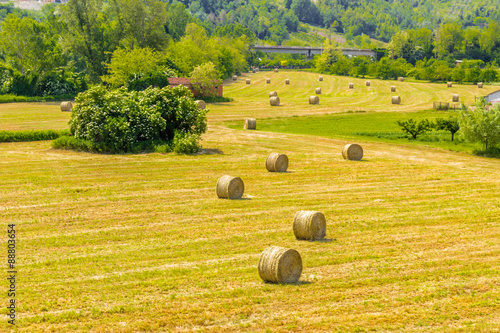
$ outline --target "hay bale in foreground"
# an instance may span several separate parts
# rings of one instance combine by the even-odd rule
[[[315,88],[315,93],[317,94],[321,94],[322,93],[321,88],[317,87],[319,88]]]
[[[324,216],[321,212],[313,211],[298,211],[295,216],[293,222],[293,229],[296,239],[301,240],[319,240],[324,238],[326,234],[326,220]]]
[[[394,104],[399,104],[401,103],[401,99],[400,96],[393,96],[391,101],[393,105]]]
[[[270,78],[266,78],[266,83],[269,84],[271,83],[271,79]]]
[[[266,169],[271,172],[286,172],[286,171],[288,167],[288,159],[287,155],[278,153],[272,153],[267,157],[266,162]]]
[[[280,102],[280,100],[278,96],[274,96],[270,98],[270,105],[273,106],[279,106]]]
[[[206,104],[205,101],[201,100],[195,100],[195,103],[200,110],[204,110],[206,108]]]
[[[477,88],[483,88],[483,82],[478,82],[477,86],[479,87]]]
[[[346,145],[345,145],[342,151],[342,155],[344,159],[351,160],[361,160],[363,156],[363,151],[362,147],[357,144],[348,144]]]
[[[365,84],[367,87],[371,86],[371,81],[366,81]]]
[[[398,81],[400,82],[404,82],[404,77],[398,77]]]
[[[396,86],[391,86],[391,92],[396,92]]]
[[[452,97],[452,102],[459,102],[459,95],[457,94],[453,94]]]
[[[270,98],[275,96],[279,96],[278,95],[276,91],[271,91],[270,93],[269,91],[269,96]]]
[[[354,89],[354,83],[349,83],[348,87],[350,88],[348,89]]]
[[[319,104],[319,97],[317,96],[310,96],[309,99],[309,104],[316,105],[314,104]]]
[[[244,190],[244,184],[240,177],[234,177],[227,175],[223,175],[225,176],[220,177],[217,183],[216,189],[216,193],[219,198],[232,199],[239,199],[242,197]]]
[[[258,271],[261,279],[266,282],[279,283],[281,284],[294,283],[298,281],[302,272],[302,262],[300,254],[296,250],[275,246],[270,246],[262,252],[258,265]]]
[[[246,118],[245,121],[244,125],[244,129],[251,130],[255,130],[256,128],[256,119],[254,118]]]
[[[250,84],[251,80],[250,82],[250,79],[246,79],[246,84]]]
[[[289,85],[290,84],[290,80],[288,79],[286,79],[285,82],[286,85]]]
[[[452,82],[447,82],[447,87],[450,88],[452,87]]]
[[[237,76],[235,75],[233,75],[232,78],[233,81],[236,81],[237,80]]]
[[[323,77],[321,76],[319,76],[319,81],[323,81]]]
[[[70,112],[71,112],[72,108],[73,108],[73,104],[69,101],[63,101],[62,103],[61,101],[60,107],[61,111]]]

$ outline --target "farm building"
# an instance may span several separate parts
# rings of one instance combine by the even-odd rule
[[[200,96],[203,94],[202,93],[196,90],[191,82],[192,81],[188,78],[170,78],[168,79],[170,87],[175,87],[179,85],[182,85],[190,89],[194,96]],[[223,93],[223,86],[224,85],[220,84],[218,85],[214,85],[213,90],[214,88],[214,93],[216,90],[216,96],[222,97]]]

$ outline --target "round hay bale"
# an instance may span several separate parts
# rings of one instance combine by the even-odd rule
[[[240,177],[234,177],[227,175],[223,175],[225,176],[220,177],[217,183],[216,189],[216,193],[219,198],[232,199],[239,199],[242,197],[244,190],[244,184]]]
[[[452,97],[452,102],[459,102],[459,95],[457,94],[453,94]]]
[[[321,76],[319,76],[319,81],[323,81],[323,77]]]
[[[233,75],[232,78],[233,81],[236,81],[237,80],[237,76],[235,75]]]
[[[392,96],[392,104],[399,104],[401,103],[401,99],[400,96]]]
[[[252,70],[252,73],[256,73],[256,69],[254,67]]]
[[[274,71],[276,73],[278,73],[278,68],[275,68]]]
[[[371,81],[366,81],[365,84],[367,87],[371,86]]]
[[[315,93],[317,94],[321,94],[321,88],[315,88]]]
[[[326,234],[326,220],[324,216],[321,212],[313,211],[298,211],[295,216],[293,222],[293,229],[296,239],[301,240],[319,240],[324,238]]]
[[[204,110],[206,108],[206,104],[205,101],[201,100],[195,100],[195,103],[199,109]]]
[[[345,145],[342,151],[342,155],[344,159],[351,160],[361,160],[363,156],[363,150],[361,146],[357,144],[348,144],[346,145]]]
[[[349,83],[349,89],[354,89],[354,83]]]
[[[286,171],[288,167],[288,159],[287,155],[278,153],[272,153],[267,157],[266,162],[266,169],[271,172],[286,172]]]
[[[391,92],[396,92],[396,86],[391,86],[390,90],[391,88]]]
[[[73,104],[69,101],[63,101],[62,103],[61,101],[60,107],[61,111],[67,111],[71,112],[72,108],[73,108]]]
[[[286,85],[289,85],[290,84],[290,80],[288,79],[286,79],[285,82]]]
[[[452,82],[447,82],[447,87],[450,88],[452,87]]]
[[[281,284],[294,283],[298,281],[302,272],[302,262],[300,254],[296,250],[275,246],[270,246],[262,252],[258,265],[258,271],[261,279],[266,282],[279,283]]]
[[[477,88],[483,88],[483,82],[478,82],[477,86],[479,87]]]
[[[251,80],[250,82],[250,79],[246,79],[246,84],[250,84]]]
[[[398,81],[400,82],[404,82],[404,77],[398,77]]]
[[[280,100],[278,96],[274,96],[270,98],[270,105],[273,106],[279,106],[280,102]]]
[[[316,105],[314,104],[319,104],[319,97],[317,96],[310,96],[309,99],[309,104]]]
[[[266,83],[269,84],[271,83],[271,79],[270,78],[266,78]]]
[[[276,96],[277,98],[278,95],[276,91],[273,91],[269,92],[269,97],[273,97]]]
[[[245,121],[244,125],[244,129],[251,130],[255,130],[256,128],[256,119],[254,118],[246,118]]]

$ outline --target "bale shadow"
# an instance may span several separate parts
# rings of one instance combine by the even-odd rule
[[[210,148],[206,148],[208,149],[203,149],[199,152],[198,152],[193,155],[224,155],[224,152],[219,149],[216,148],[212,149]]]
[[[314,242],[325,243],[329,243],[334,241],[336,239],[331,239],[323,238],[325,239],[315,240],[300,239],[296,239],[299,241]]]

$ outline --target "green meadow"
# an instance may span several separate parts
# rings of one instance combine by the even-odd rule
[[[497,332],[500,324],[500,160],[472,155],[467,144],[455,145],[443,140],[450,134],[437,132],[440,141],[419,141],[372,136],[366,133],[401,133],[395,120],[446,117],[452,112],[429,111],[433,101],[447,101],[452,93],[459,93],[464,102],[472,104],[474,97],[500,88],[463,86],[372,80],[371,88],[362,85],[365,79],[325,76],[321,83],[315,73],[283,72],[248,74],[225,84],[225,94],[232,102],[209,104],[209,128],[202,138],[203,151],[194,155],[150,153],[117,155],[95,154],[53,149],[50,141],[0,143],[0,218],[4,227],[1,259],[7,262],[7,224],[15,224],[17,279],[16,291],[17,317],[15,329],[7,324],[7,297],[3,297],[1,331],[40,332]],[[0,130],[67,130],[68,113],[61,112],[56,104],[42,103],[0,104]],[[303,269],[299,282],[289,286],[261,282],[257,270],[260,253],[271,244],[296,249],[302,257]],[[322,211],[327,221],[326,240],[319,242],[295,240],[291,221],[298,210]],[[218,199],[215,193],[216,181],[223,175],[241,176],[246,188],[242,200]],[[266,157],[273,152],[286,153],[290,162],[287,173],[270,173],[265,168]],[[344,160],[340,153],[345,144],[354,142],[361,144],[365,153],[362,162]],[[389,86],[396,84],[404,104],[391,106]],[[277,90],[283,105],[271,108],[267,93]],[[245,117],[257,118],[257,131],[242,130]],[[320,105],[309,105],[306,100],[321,85]],[[2,279],[0,289],[8,291],[8,280]],[[346,88],[350,81],[356,82],[355,92]]]

